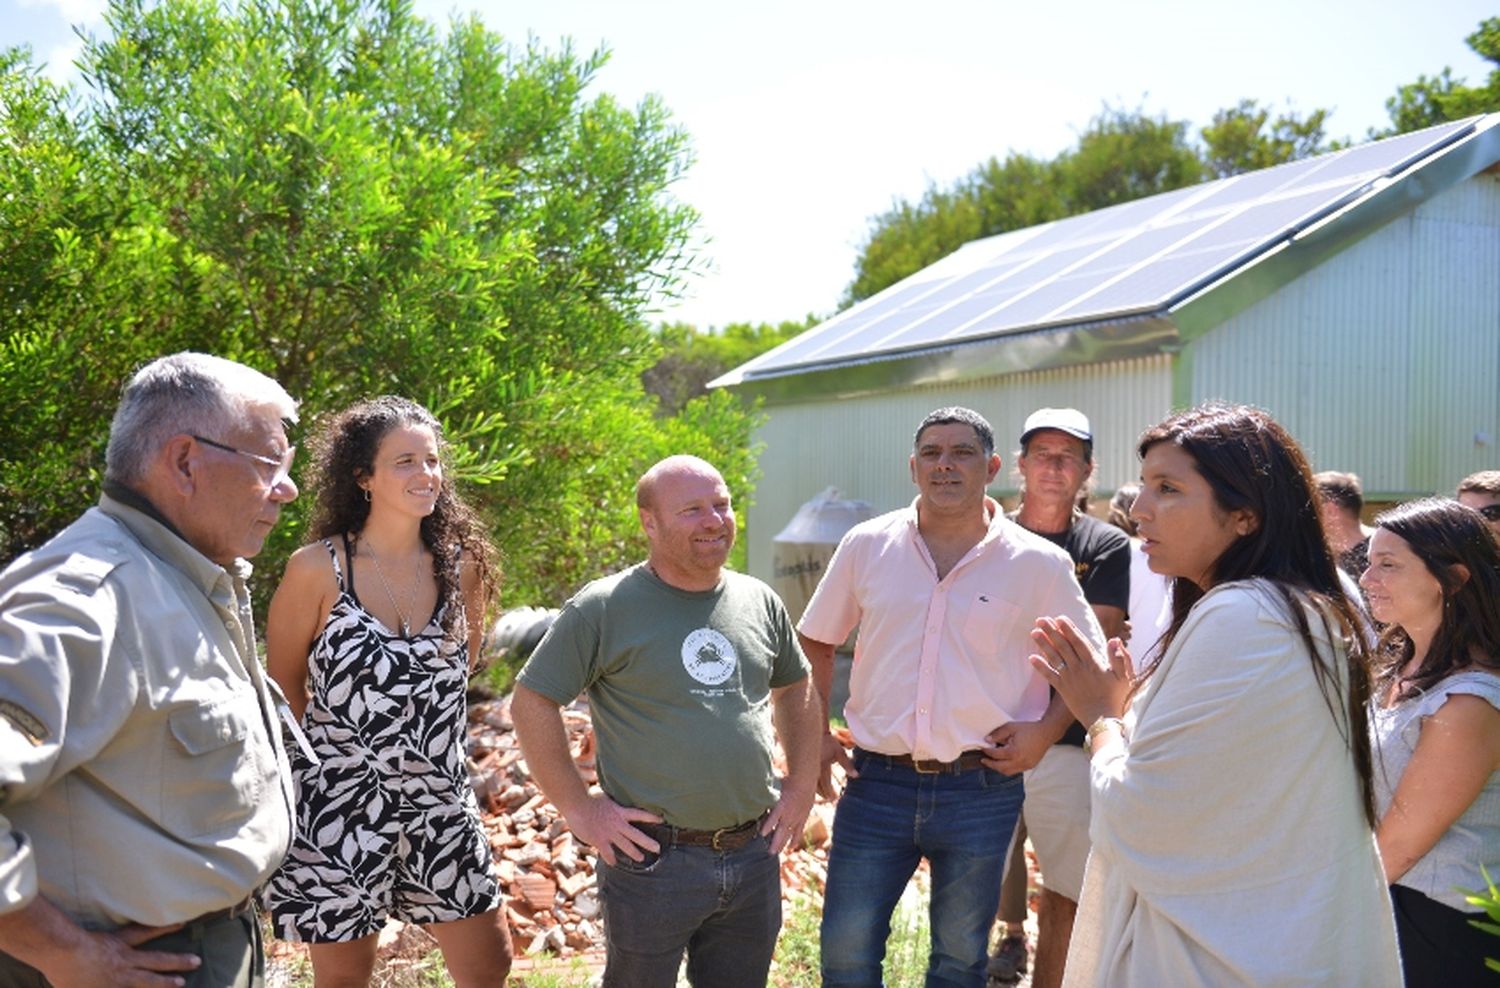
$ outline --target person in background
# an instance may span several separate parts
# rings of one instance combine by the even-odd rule
[[[1139,668],[1152,659],[1155,647],[1171,624],[1170,578],[1151,571],[1148,559],[1137,536],[1136,525],[1128,513],[1140,491],[1139,484],[1126,484],[1119,488],[1111,498],[1108,522],[1125,532],[1130,539],[1131,549],[1129,623],[1129,633],[1123,640]]]
[[[1023,844],[1029,835],[1036,853],[1043,883],[1038,911],[1038,939],[1032,983],[1035,988],[1054,988],[1062,982],[1070,933],[1089,849],[1089,786],[1083,727],[1074,721],[1058,743],[1049,747],[1026,777],[1027,798],[1016,833],[1001,894],[1000,918],[1006,929],[988,970],[996,980],[1013,980],[1026,970],[1026,946],[1022,923],[1025,917],[1027,875]],[[1017,463],[1023,483],[1022,502],[1011,518],[1022,527],[1064,549],[1072,560],[1076,577],[1107,638],[1124,637],[1130,632],[1126,620],[1131,594],[1131,556],[1128,535],[1086,514],[1088,484],[1095,471],[1092,430],[1086,415],[1073,408],[1041,408],[1030,415],[1023,426]]]
[[[1448,499],[1424,499],[1379,514],[1362,583],[1373,615],[1385,625],[1377,654],[1376,692],[1372,704],[1371,731],[1375,752],[1377,837],[1394,907],[1406,985],[1451,988],[1496,984],[1497,974],[1485,966],[1485,958],[1500,955],[1495,937],[1470,923],[1485,916],[1466,901],[1462,889],[1485,889],[1484,871],[1500,880],[1500,599],[1500,547],[1477,511]]]
[[[1298,444],[1265,412],[1211,402],[1168,417],[1140,438],[1141,491],[1131,510],[1153,570],[1172,577],[1173,619],[1162,651],[1137,677],[1126,647],[1111,641],[1106,657],[1065,619],[1038,619],[1034,663],[1088,729],[1092,794],[1092,850],[1067,964],[1067,985],[1119,988],[1354,985],[1383,988],[1401,983],[1395,929],[1374,836],[1374,784],[1367,736],[1369,669],[1362,619],[1342,580],[1322,531],[1311,474]]]
[[[1491,529],[1500,537],[1500,470],[1488,470],[1474,473],[1463,479],[1457,487],[1456,497],[1459,502],[1478,511],[1485,519]]]
[[[467,988],[504,983],[513,954],[490,850],[467,773],[465,690],[495,591],[494,551],[477,519],[444,476],[444,443],[440,424],[425,408],[404,398],[384,396],[355,404],[334,416],[317,439],[316,502],[309,543],[293,554],[271,604],[268,621],[268,666],[304,728],[306,746],[293,749],[299,816],[296,842],[265,892],[277,934],[308,943],[316,986],[367,985],[373,974],[378,935],[388,919],[423,925],[437,942],[456,986]]]
[[[0,896],[0,985],[13,986],[189,985],[193,988],[248,988],[264,978],[260,928],[251,896],[283,858],[293,827],[293,800],[271,687],[256,655],[246,559],[259,553],[283,506],[297,497],[285,424],[297,421],[296,403],[276,381],[248,367],[214,356],[184,352],[147,363],[126,384],[110,428],[100,502],[39,549],[20,555],[0,576]]]
[[[1006,850],[1023,798],[1022,770],[1032,768],[1069,722],[1067,711],[1026,664],[1029,625],[1036,614],[1062,610],[1103,643],[1065,552],[1011,522],[985,492],[1001,466],[990,424],[971,408],[951,407],[932,411],[917,427],[907,467],[918,492],[911,506],[860,523],[843,536],[797,629],[824,698],[832,681],[834,648],[859,626],[845,714],[855,745],[852,762],[832,735],[824,737],[824,791],[831,793],[827,771],[837,761],[850,773],[836,810],[821,929],[823,985],[878,987],[892,911],[922,858],[931,863],[929,985],[982,986],[986,979],[987,939],[996,911]]]
[[[650,547],[646,561],[587,585],[567,603],[520,673],[511,708],[516,730],[532,774],[580,839],[596,848],[607,945],[605,988],[672,988],[686,951],[688,980],[699,988],[763,988],[782,921],[779,853],[797,843],[816,794],[820,738],[826,722],[784,604],[763,582],[724,568],[737,531],[730,493],[717,469],[698,457],[679,455],[655,463],[637,482],[637,510]],[[589,792],[571,759],[559,707],[586,691],[597,737],[600,793]],[[787,775],[778,781],[773,767],[772,724],[787,759]]]
[[[1361,522],[1361,515],[1364,504],[1361,478],[1350,472],[1324,471],[1314,474],[1324,531],[1340,568],[1356,581],[1365,568],[1367,548],[1372,529]]]

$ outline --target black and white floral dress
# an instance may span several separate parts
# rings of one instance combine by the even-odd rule
[[[294,743],[289,745],[298,798],[298,832],[287,858],[268,883],[265,895],[277,936],[309,942],[346,942],[379,932],[388,917],[419,924],[448,922],[484,913],[500,905],[501,895],[465,763],[467,660],[465,642],[442,631],[443,599],[423,630],[406,639],[389,631],[360,605],[351,573],[346,581],[331,541],[325,540],[341,591],[309,653],[311,695],[304,720],[305,733],[320,762],[314,765]]]

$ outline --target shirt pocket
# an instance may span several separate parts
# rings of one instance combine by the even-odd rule
[[[984,657],[990,657],[997,653],[1000,643],[1006,632],[1021,618],[1019,606],[990,591],[978,591],[968,597],[961,626],[965,643]]]
[[[171,712],[161,780],[161,822],[169,832],[182,838],[232,837],[247,823],[264,794],[266,773],[258,751],[262,747],[252,728],[252,718],[259,714],[255,699],[234,697],[208,704],[186,706]]]

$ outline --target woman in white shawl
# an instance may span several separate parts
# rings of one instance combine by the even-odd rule
[[[1309,468],[1296,442],[1262,411],[1212,403],[1170,417],[1141,436],[1142,490],[1132,508],[1153,571],[1173,577],[1171,625],[1138,678],[1124,645],[1112,640],[1106,662],[1066,620],[1040,619],[1034,635],[1041,653],[1031,659],[1088,729],[1092,787],[1091,854],[1067,963],[1065,986],[1397,986],[1401,978],[1393,921],[1375,841],[1370,751],[1366,739],[1369,668],[1356,610],[1346,594],[1322,530]]]

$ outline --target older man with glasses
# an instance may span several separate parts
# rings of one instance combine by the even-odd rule
[[[297,497],[284,423],[296,419],[296,403],[275,381],[239,363],[183,352],[148,364],[126,386],[111,427],[101,501],[47,544],[17,558],[0,579],[0,986],[158,984],[237,988],[262,984],[263,958],[251,894],[279,864],[290,841],[293,800],[271,687],[257,658],[244,561],[259,552],[283,505]]]

